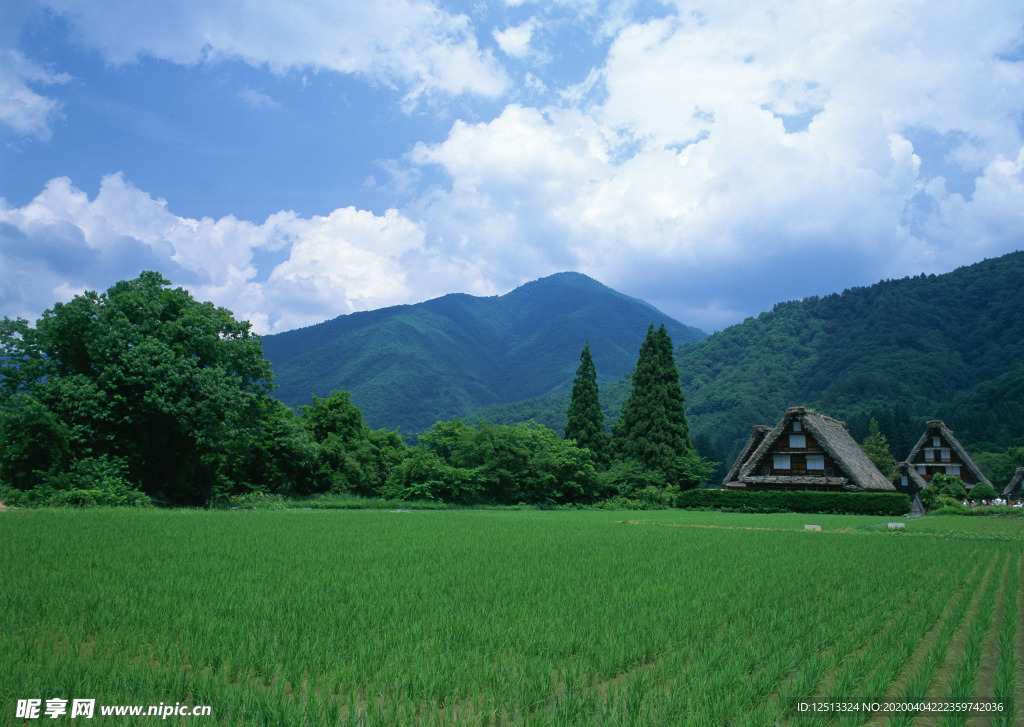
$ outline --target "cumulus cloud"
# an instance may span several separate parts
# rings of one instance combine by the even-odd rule
[[[569,266],[657,302],[686,321],[712,329],[767,308],[774,302],[923,271],[938,272],[1021,247],[1021,114],[1024,109],[1024,64],[1016,55],[1024,13],[1017,3],[998,3],[985,9],[939,0],[874,5],[797,3],[785,5],[709,3],[699,13],[681,5],[673,16],[628,24],[613,38],[605,64],[586,81],[603,93],[566,93],[575,110],[508,107],[494,121],[472,125],[457,121],[444,142],[416,147],[411,162],[440,166],[451,180],[448,189],[433,191],[422,213],[429,233],[450,242],[457,230],[463,251],[472,249],[506,285]],[[948,192],[943,179],[930,175],[912,140],[924,131],[945,142],[938,154],[976,187],[972,196]]]
[[[170,4],[148,0],[112,0],[101,5],[70,0],[45,0],[47,6],[72,20],[74,31],[84,43],[100,50],[109,61],[122,64],[144,56],[185,64],[236,58],[257,67],[266,66],[279,74],[294,70],[330,71],[363,75],[373,81],[403,88],[410,103],[434,93],[495,95],[503,90],[507,81],[494,59],[479,47],[467,16],[446,12],[427,0],[381,0],[369,3],[358,0],[307,0],[300,2],[237,0],[187,0]]]
[[[117,280],[134,277],[144,269],[157,269],[176,284],[187,286],[196,296],[230,308],[240,317],[251,321],[259,332],[275,332],[314,323],[345,313],[408,301],[431,284],[423,279],[413,288],[408,279],[429,273],[434,262],[422,255],[423,231],[394,209],[379,216],[350,207],[307,219],[290,212],[276,213],[260,225],[232,217],[191,219],[172,214],[164,200],[152,198],[117,174],[105,177],[94,200],[64,178],[53,179],[31,203],[17,208],[0,201],[0,302],[7,314],[35,318],[46,308],[85,289],[104,289]],[[254,253],[261,250],[278,250],[283,260],[268,271],[257,270]]]
[[[51,137],[53,123],[63,107],[60,102],[37,93],[32,87],[67,83],[71,79],[67,74],[59,73],[31,61],[20,52],[10,49],[0,49],[0,121],[19,134],[35,137],[45,141]]]
[[[517,58],[523,58],[531,53],[531,41],[535,25],[533,21],[528,21],[520,25],[509,27],[503,30],[494,30],[493,36],[503,52],[510,56]]]

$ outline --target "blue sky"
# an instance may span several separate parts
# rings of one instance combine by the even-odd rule
[[[1024,8],[1018,0],[968,4],[950,1],[630,2],[623,0],[509,0],[492,2],[205,0],[7,1],[0,5],[0,314],[34,318],[55,302],[152,268],[269,333],[319,322],[343,313],[423,300],[454,291],[490,296],[553,272],[576,269],[709,332],[736,323],[779,302],[923,272],[938,273],[1024,247]]]

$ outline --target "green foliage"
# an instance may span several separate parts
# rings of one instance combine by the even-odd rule
[[[875,418],[871,418],[869,435],[864,441],[861,447],[865,453],[886,479],[891,481],[895,475],[896,469],[896,461],[890,451],[886,437],[881,433],[878,422]]]
[[[258,427],[260,404],[270,394],[270,368],[248,323],[236,321],[228,310],[194,300],[183,288],[169,289],[169,282],[157,273],[147,272],[135,280],[119,282],[104,293],[86,292],[45,312],[32,330],[19,321],[5,321],[1,329],[4,357],[4,421],[31,420],[33,440],[19,444],[4,436],[5,482],[22,487],[37,473],[52,477],[70,471],[71,462],[104,457],[124,464],[126,482],[161,501],[183,504],[206,503],[223,485],[223,453],[239,440],[250,441]]]
[[[941,473],[933,475],[928,486],[919,492],[918,496],[924,506],[929,509],[936,505],[939,496],[946,496],[959,503],[967,498],[967,491],[961,478]]]
[[[314,326],[264,337],[264,350],[274,366],[279,397],[293,407],[307,402],[311,392],[321,396],[344,387],[371,427],[399,428],[410,440],[436,422],[468,417],[485,407],[553,395],[566,396],[579,352],[579,338],[589,339],[602,386],[628,373],[635,359],[636,348],[652,315],[657,315],[679,343],[704,339],[703,332],[672,320],[642,302],[616,292],[581,274],[562,273],[529,283],[505,295],[484,298],[455,294],[418,304],[346,315]],[[492,423],[514,424],[533,418],[560,432],[565,425],[566,402],[546,409],[554,415],[549,420],[537,412],[520,412]]]
[[[974,454],[972,458],[975,463],[990,480],[998,491],[1003,491],[1015,474],[1017,468],[1024,465],[1024,447],[1018,446],[1016,447],[1009,447],[1001,451],[982,451]]]
[[[901,493],[864,493],[793,491],[743,491],[696,489],[681,492],[675,499],[675,506],[680,508],[709,509],[767,513],[782,512],[827,513],[892,516],[905,515],[910,509],[910,497]]]
[[[692,487],[697,485],[700,480],[691,478],[694,474],[693,446],[690,440],[679,377],[674,360],[671,340],[663,325],[657,329],[651,324],[640,350],[635,370],[632,375],[630,395],[623,404],[622,413],[612,429],[612,449],[614,457],[621,461],[634,461],[654,476],[660,475],[662,482]]]
[[[868,435],[870,418],[875,418],[897,461],[905,458],[924,430],[926,419],[942,418],[971,449],[998,452],[1024,444],[1024,366],[1024,285],[1024,252],[1017,252],[940,275],[918,276],[775,305],[773,309],[676,351],[690,426],[721,445],[726,463],[733,460],[748,437],[752,424],[774,424],[789,405],[806,405],[847,421],[851,434],[860,442]],[[607,422],[614,419],[629,379],[611,384],[601,382]],[[543,401],[533,401],[523,413],[540,418],[549,410]]]
[[[384,498],[400,500],[417,500],[440,501],[459,504],[472,504],[479,501],[482,487],[474,469],[452,466],[424,446],[419,446],[411,450],[409,456],[397,465],[390,475],[381,493]]]
[[[608,438],[604,430],[604,418],[600,406],[596,370],[591,354],[588,342],[580,354],[580,363],[574,378],[570,401],[567,411],[567,423],[564,430],[564,438],[574,440],[578,447],[588,449],[593,453],[596,461],[603,462],[607,459]]]
[[[986,482],[981,482],[974,485],[968,494],[969,499],[973,502],[991,501],[995,499],[999,496],[994,489]]]
[[[345,491],[367,497],[377,495],[385,485],[394,468],[406,457],[407,447],[397,433],[384,430],[372,431],[364,424],[361,412],[352,404],[350,394],[345,391],[336,391],[323,399],[313,396],[313,406],[302,406],[299,411],[300,419],[319,448],[317,455],[321,479],[328,482],[327,489],[336,492]]]
[[[71,462],[68,468],[46,478],[31,489],[19,490],[8,488],[0,488],[0,500],[14,506],[36,507],[41,506],[55,507],[70,506],[79,507],[112,506],[145,507],[150,505],[150,498],[131,486],[126,477],[127,468],[125,462],[103,455],[97,458],[83,458]]]
[[[397,469],[386,490],[389,497],[434,498],[450,497],[455,503],[483,502],[497,504],[556,504],[594,501],[601,496],[601,487],[591,450],[578,448],[572,440],[563,440],[554,432],[533,422],[523,423],[513,427],[484,424],[472,427],[459,420],[437,424],[420,438],[420,450]]]
[[[71,454],[71,431],[46,405],[30,394],[18,393],[8,399],[0,413],[0,483],[17,490],[25,491],[49,482],[69,465]]]

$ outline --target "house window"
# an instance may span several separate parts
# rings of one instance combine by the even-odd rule
[[[773,458],[773,469],[778,470],[789,470],[791,467],[789,455],[784,455],[776,454]]]
[[[796,432],[801,432],[802,430],[802,423],[799,421],[794,421],[793,424],[793,431]]]
[[[952,451],[948,448],[942,448],[941,451],[941,457],[943,461],[949,461],[951,457],[950,452]]]
[[[789,443],[791,448],[806,448],[806,435],[802,434],[792,434],[789,438]]]
[[[809,471],[813,470],[824,471],[824,455],[819,455],[811,454],[807,456],[807,468]]]
[[[935,447],[939,447],[941,446],[940,437],[936,436],[932,438],[932,446]]]
[[[922,475],[926,474],[926,466],[924,465],[917,465],[917,472]]]
[[[925,461],[934,461],[935,457],[935,450],[930,448],[925,448]]]
[[[904,489],[908,487],[908,477],[904,475],[904,476],[901,477],[901,485]]]
[[[945,474],[949,475],[960,476],[960,465],[950,465],[945,467]]]

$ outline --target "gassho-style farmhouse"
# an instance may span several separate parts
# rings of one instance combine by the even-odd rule
[[[892,481],[882,474],[849,433],[844,423],[799,405],[787,409],[781,421],[773,428],[763,425],[754,426],[750,437],[723,481],[724,488],[735,490],[801,490],[867,492],[905,492],[914,498],[915,510],[921,506],[916,494],[929,486],[932,477],[938,472],[959,477],[969,491],[977,483],[991,483],[978,468],[949,428],[940,420],[927,421],[926,430],[906,459],[898,464],[896,478]],[[1024,468],[1020,468],[1004,494],[1020,493],[1024,479]]]

